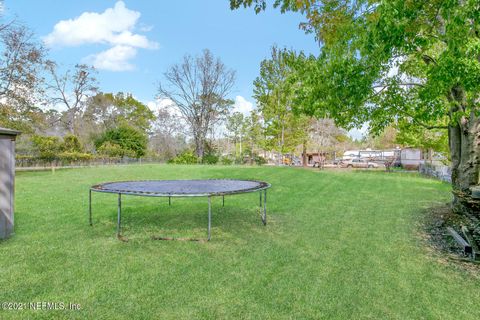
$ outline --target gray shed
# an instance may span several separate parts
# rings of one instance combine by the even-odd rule
[[[0,239],[6,239],[12,234],[14,226],[14,190],[15,168],[15,141],[16,137],[20,132],[0,127]]]

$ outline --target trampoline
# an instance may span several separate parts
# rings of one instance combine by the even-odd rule
[[[217,196],[222,196],[222,207],[225,203],[225,196],[230,195],[255,192],[259,192],[259,206],[263,211],[261,218],[264,225],[266,224],[267,189],[271,187],[269,183],[261,181],[249,180],[210,179],[208,180],[156,180],[134,181],[112,182],[104,183],[92,186],[89,191],[89,223],[93,226],[92,217],[92,192],[114,193],[118,195],[117,222],[117,236],[120,237],[121,231],[122,195],[142,196],[153,197],[168,197],[170,206],[172,197],[208,197],[208,241],[211,237],[211,198]]]

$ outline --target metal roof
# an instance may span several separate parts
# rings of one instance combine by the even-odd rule
[[[9,129],[0,127],[0,135],[4,135],[15,136],[19,135],[22,132],[15,130]]]

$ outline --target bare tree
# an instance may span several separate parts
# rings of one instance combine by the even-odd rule
[[[177,134],[181,134],[184,133],[184,124],[180,116],[174,112],[173,112],[167,108],[159,108],[153,125],[154,127],[154,132],[159,133],[166,135],[173,136]]]
[[[185,56],[182,63],[171,66],[164,74],[166,86],[159,84],[159,98],[168,99],[179,108],[184,118],[189,125],[194,141],[197,156],[203,157],[207,133],[208,133],[212,126],[226,114],[227,110],[234,102],[226,98],[235,83],[235,72],[227,68],[219,58],[215,58],[207,48],[200,56],[193,58],[188,55]]]
[[[51,77],[51,82],[47,85],[47,89],[52,96],[49,102],[54,106],[62,105],[65,109],[60,120],[64,125],[68,132],[72,134],[77,134],[75,125],[75,121],[80,114],[84,111],[88,98],[94,95],[98,89],[96,80],[94,76],[95,72],[95,68],[82,64],[75,65],[74,71],[68,69],[64,74],[60,75],[58,71],[58,66],[53,61],[47,61],[47,69]]]
[[[1,50],[0,59],[0,125],[9,126],[28,131],[32,131],[36,120],[36,116],[39,110],[36,106],[39,102],[42,91],[41,86],[43,79],[41,75],[46,50],[38,43],[33,38],[33,34],[25,27],[12,22],[10,24],[0,25],[0,46]]]
[[[229,136],[233,141],[235,152],[235,156],[236,160],[241,160],[239,161],[244,162],[240,159],[243,157],[242,150],[242,143],[247,132],[247,124],[246,120],[247,120],[241,112],[235,112],[227,117],[226,128],[229,132]],[[237,153],[237,143],[239,143],[239,156]]]
[[[169,159],[181,153],[186,147],[185,135],[184,128],[185,124],[179,115],[165,107],[158,110],[157,117],[153,124],[153,135],[151,136],[149,141],[150,149],[154,151],[165,159]]]

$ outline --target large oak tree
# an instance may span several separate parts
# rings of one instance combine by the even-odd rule
[[[452,162],[452,182],[454,198],[453,205],[458,212],[480,213],[480,202],[474,195],[479,185],[480,162],[480,2],[473,0],[420,0],[416,1],[394,0],[375,1],[371,0],[275,0],[274,5],[284,11],[299,11],[305,15],[307,21],[301,26],[306,30],[315,34],[321,45],[322,52],[319,57],[305,59],[299,63],[303,88],[297,93],[305,102],[305,113],[316,113],[320,110],[343,126],[369,121],[373,130],[379,130],[398,119],[429,129],[448,129],[450,154]],[[254,6],[258,12],[266,8],[266,0],[230,0],[232,8]]]

